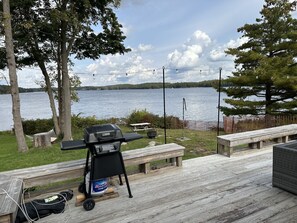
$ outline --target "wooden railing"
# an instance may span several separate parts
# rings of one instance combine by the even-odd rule
[[[248,131],[261,129],[266,128],[274,127],[291,124],[297,124],[297,115],[261,115],[257,116],[245,116],[241,117],[233,116],[225,116],[224,119],[224,129],[225,133],[235,133]]]

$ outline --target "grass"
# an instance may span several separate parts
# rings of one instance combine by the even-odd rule
[[[24,153],[17,152],[17,145],[15,137],[11,132],[0,132],[0,171],[5,171],[14,169],[23,168],[60,162],[84,158],[86,158],[87,149],[66,151],[61,151],[59,142],[53,144],[53,146],[48,148],[33,148],[32,141],[27,138],[27,143],[29,147],[29,151]],[[176,143],[185,147],[185,155],[182,159],[188,159],[216,153],[216,131],[200,131],[176,129],[167,129],[167,143]],[[145,132],[139,133],[144,136],[142,139],[123,144],[121,148],[122,151],[146,147],[152,141],[154,141],[156,145],[164,144],[164,129],[157,129],[158,136],[154,139],[150,139],[147,137]],[[83,130],[76,130],[73,134],[74,139],[81,139],[83,136]],[[124,133],[131,131],[127,126],[121,126],[120,127]],[[180,141],[179,139],[184,135],[191,140]]]

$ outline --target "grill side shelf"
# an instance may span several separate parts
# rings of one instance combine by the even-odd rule
[[[126,133],[122,136],[124,137],[124,142],[128,142],[143,138],[143,136],[139,134],[135,133]]]
[[[87,146],[84,140],[73,140],[71,141],[62,141],[61,144],[61,150],[72,150],[83,149],[87,147]]]

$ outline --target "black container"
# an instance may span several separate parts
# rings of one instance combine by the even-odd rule
[[[280,188],[295,194],[297,194],[297,140],[292,142],[273,146],[273,168],[272,185]]]
[[[148,138],[155,138],[157,135],[157,131],[155,129],[152,129],[148,130],[147,134]]]

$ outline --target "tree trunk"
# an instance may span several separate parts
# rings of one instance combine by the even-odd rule
[[[63,89],[62,85],[61,68],[61,57],[60,44],[59,42],[57,53],[57,77],[58,95],[58,103],[59,119],[59,123],[60,129],[64,130],[64,123],[63,116],[64,118],[63,105],[63,99],[62,95]]]
[[[34,56],[37,61],[38,65],[40,68],[44,77],[46,88],[47,93],[49,98],[50,106],[52,113],[52,117],[54,125],[55,134],[59,136],[61,133],[61,131],[59,125],[57,113],[54,98],[54,96],[50,79],[45,65],[45,61],[39,48],[39,46],[37,40],[36,42],[37,38],[33,33],[33,39],[35,40],[34,44],[31,44],[31,48],[34,49],[32,52]]]
[[[63,105],[63,123],[64,121],[63,128],[64,126],[63,133],[63,140],[70,140],[72,139],[71,128],[71,99],[70,86],[70,82],[67,65],[68,65],[67,60],[68,59],[66,55],[66,58],[62,53],[62,85],[63,93],[62,91],[63,97],[62,95]]]
[[[273,123],[274,123],[272,119],[271,108],[270,108],[272,104],[271,97],[272,99],[271,92],[271,88],[272,84],[268,83],[266,84],[265,101],[265,124],[266,128],[268,128],[273,127]]]
[[[13,38],[12,39],[11,18],[9,0],[3,0],[3,19],[4,24],[5,40],[6,54],[9,72],[10,84],[11,88],[12,104],[12,108],[14,127],[17,142],[18,146],[18,151],[23,152],[27,151],[28,149],[25,139],[23,129],[21,116],[20,109],[20,101],[19,94],[17,77],[16,70],[16,65],[14,53]]]
[[[63,92],[62,90],[63,98],[63,104],[64,114],[63,119],[64,123],[63,127],[63,140],[70,140],[72,139],[71,126],[71,97],[70,80],[68,72],[68,58],[66,42],[66,22],[62,20],[62,28],[61,35],[62,33],[61,48],[61,56],[62,76],[62,86]]]
[[[51,82],[47,71],[45,66],[43,62],[39,61],[38,62],[39,66],[41,69],[44,76],[45,82],[47,87],[47,91],[50,103],[51,111],[52,109],[53,120],[55,132],[56,135],[60,135],[61,133],[61,131],[59,125],[58,120],[55,103],[54,101],[53,92],[51,85]]]

